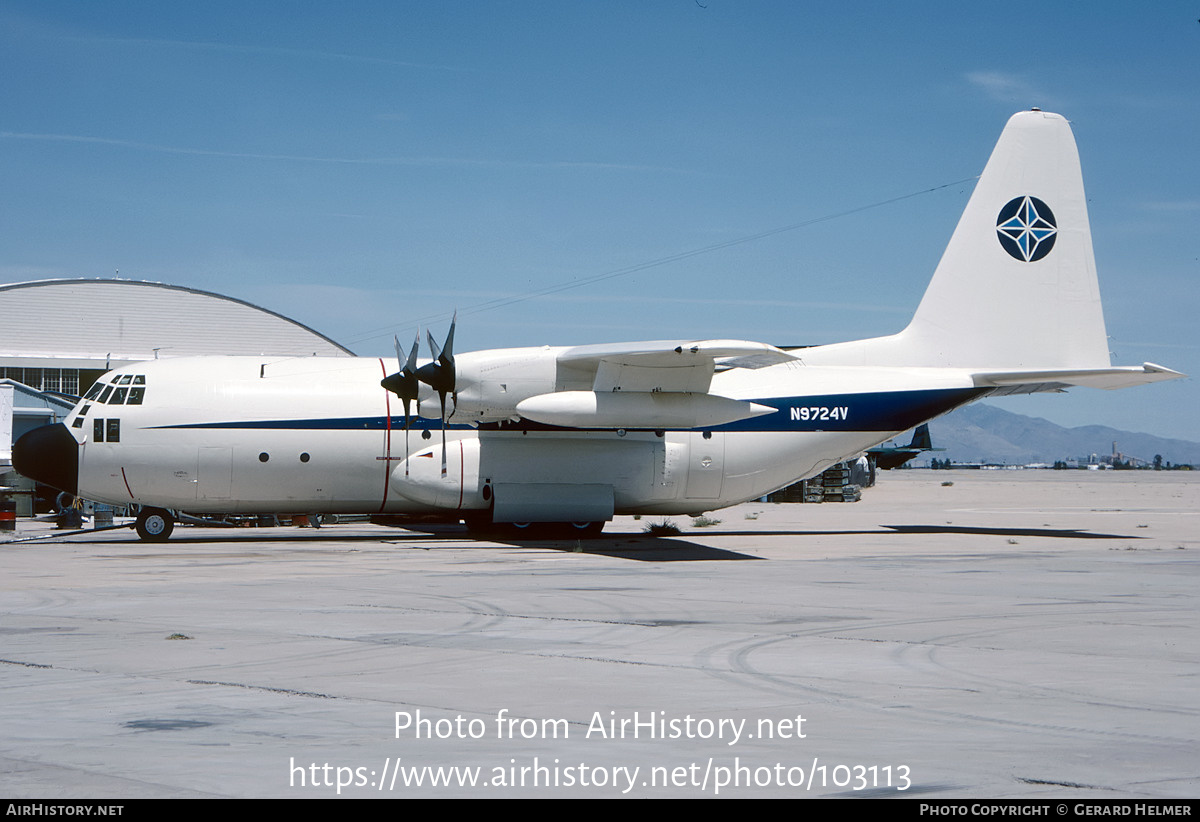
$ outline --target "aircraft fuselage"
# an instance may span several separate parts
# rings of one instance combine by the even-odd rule
[[[532,486],[610,486],[613,513],[695,514],[752,499],[819,471],[980,394],[967,376],[942,369],[820,368],[788,363],[750,371],[737,369],[713,375],[711,395],[751,401],[774,409],[760,416],[698,429],[569,429],[519,420],[462,425],[455,414],[446,430],[445,472],[443,476],[441,421],[413,415],[408,432],[396,398],[378,385],[393,365],[378,358],[303,358],[284,360],[245,357],[207,358],[136,363],[103,376],[98,384],[114,387],[80,403],[64,423],[78,444],[78,495],[104,503],[145,505],[196,512],[257,513],[321,512],[388,513],[479,511],[494,507],[496,492],[539,491]],[[136,381],[142,390],[137,404],[116,404],[120,383]],[[437,400],[425,395],[421,412],[437,413]]]

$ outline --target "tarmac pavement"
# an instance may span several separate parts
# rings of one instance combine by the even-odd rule
[[[620,516],[597,541],[478,542],[454,526],[423,532],[357,523],[320,528],[177,529],[169,544],[141,544],[128,529],[61,537],[30,521],[0,547],[0,793],[7,797],[642,797],[893,796],[899,798],[1176,798],[1200,794],[1200,630],[1200,477],[1186,472],[924,471],[886,471],[858,504],[741,505],[709,515],[720,523],[699,529],[680,516],[681,536],[657,539],[641,533],[647,522]]]

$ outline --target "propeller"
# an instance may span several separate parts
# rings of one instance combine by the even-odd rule
[[[439,348],[431,333],[427,329],[427,339],[433,361],[416,370],[416,378],[431,387],[438,393],[441,409],[442,447],[442,457],[441,472],[444,477],[447,471],[445,430],[447,425],[446,398],[449,393],[457,406],[456,372],[453,354],[453,342],[456,320],[455,312],[444,344]]]
[[[406,471],[407,475],[408,433],[410,427],[410,402],[417,401],[417,414],[420,414],[419,383],[425,383],[434,389],[439,397],[441,412],[442,444],[442,476],[447,474],[445,429],[447,424],[446,399],[450,394],[456,408],[458,397],[456,387],[456,371],[453,353],[453,341],[456,323],[456,311],[444,343],[440,348],[428,330],[427,339],[432,358],[431,362],[419,368],[416,367],[419,344],[419,331],[406,360],[398,339],[394,337],[397,361],[404,364],[400,371],[384,378],[381,382],[381,386],[397,395],[404,403],[406,442]]]
[[[408,472],[407,457],[409,452],[408,440],[411,418],[410,408],[413,401],[417,402],[417,413],[420,413],[419,385],[416,364],[419,347],[419,331],[406,361],[397,337],[394,337],[396,353],[398,364],[403,363],[401,370],[384,378],[381,382],[381,386],[395,394],[403,401],[405,422],[404,423],[405,436],[406,476]]]

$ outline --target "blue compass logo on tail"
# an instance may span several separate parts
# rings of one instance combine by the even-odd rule
[[[1054,246],[1058,230],[1053,212],[1046,203],[1031,195],[1012,199],[999,212],[996,229],[1000,244],[1014,258],[1027,262],[1037,261],[1047,256]]]

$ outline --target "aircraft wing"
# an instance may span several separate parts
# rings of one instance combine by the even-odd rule
[[[576,390],[560,390],[527,398],[516,404],[517,413],[529,420],[561,426],[587,428],[692,428],[722,424],[774,412],[774,407],[708,394],[718,361],[725,367],[758,367],[795,360],[794,356],[767,344],[732,340],[707,340],[703,341],[662,341],[609,345],[591,345],[564,349],[557,357],[560,383],[574,386]],[[748,362],[748,366],[731,366],[738,361]]]
[[[1110,390],[1185,377],[1182,373],[1151,363],[1145,363],[1139,366],[1081,369],[978,372],[971,374],[976,386],[1006,389],[1004,393],[1033,392],[1067,386],[1083,386]]]
[[[781,349],[762,343],[734,340],[704,340],[700,341],[660,341],[607,345],[591,345],[568,348],[559,354],[558,361],[560,367],[594,374],[592,390],[598,392],[629,391],[707,393],[716,366],[758,368],[798,359]]]

